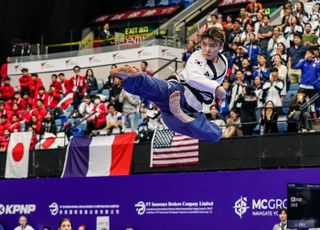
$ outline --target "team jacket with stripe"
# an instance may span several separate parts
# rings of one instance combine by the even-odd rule
[[[226,57],[219,53],[219,59],[218,63],[214,63],[212,67],[210,67],[206,59],[202,56],[201,49],[193,53],[188,60],[185,68],[180,74],[180,78],[185,86],[185,92],[184,94],[188,104],[197,111],[202,111],[202,103],[211,104],[213,100],[215,91],[217,87],[221,85],[226,75],[228,66]]]

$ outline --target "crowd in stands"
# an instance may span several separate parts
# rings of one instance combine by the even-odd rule
[[[306,12],[303,2],[298,2],[293,5],[291,2],[285,2],[281,14],[281,25],[271,26],[269,16],[263,13],[263,8],[261,3],[252,0],[245,8],[241,8],[238,17],[235,18],[231,15],[226,15],[223,21],[221,15],[208,15],[206,27],[216,27],[224,29],[226,38],[224,53],[228,59],[229,69],[228,75],[224,82],[223,86],[227,92],[227,98],[212,105],[208,114],[208,118],[223,128],[225,137],[251,135],[256,133],[301,132],[314,132],[311,120],[319,117],[319,102],[313,84],[320,75],[319,55],[320,35],[319,25],[320,19],[319,3],[315,4],[311,12]],[[187,48],[183,55],[183,62],[187,62],[188,58],[197,47],[197,39],[188,41]],[[281,118],[286,122],[280,122]]]

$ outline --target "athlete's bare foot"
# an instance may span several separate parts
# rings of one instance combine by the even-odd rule
[[[136,77],[140,75],[140,70],[137,68],[132,66],[126,65],[128,66],[124,66],[116,68],[110,70],[110,74],[114,76],[118,76],[124,80],[128,78],[129,77]]]
[[[194,118],[188,115],[182,111],[180,104],[180,93],[179,91],[175,91],[170,95],[169,102],[169,108],[171,113],[182,122],[185,123],[190,122],[194,120]]]

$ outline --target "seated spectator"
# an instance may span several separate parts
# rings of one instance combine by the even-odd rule
[[[239,115],[236,110],[232,110],[230,113],[230,117],[227,121],[226,124],[226,128],[223,134],[223,136],[224,138],[237,137],[243,136],[242,132],[240,128],[240,120]]]
[[[14,103],[12,106],[11,111],[12,115],[16,114],[20,120],[21,117],[22,119],[22,112],[18,105],[19,104]]]
[[[56,135],[57,131],[57,127],[56,126],[54,118],[53,120],[53,115],[49,112],[47,112],[47,113],[43,120],[42,120],[40,133],[42,134],[47,133],[52,133]]]
[[[264,82],[268,80],[270,72],[269,68],[267,68],[267,60],[266,56],[262,55],[259,55],[258,57],[258,61],[259,65],[257,70],[254,71],[252,77],[254,78],[258,76],[264,81]]]
[[[34,97],[37,95],[40,88],[41,87],[43,87],[43,84],[41,79],[39,78],[37,73],[33,73],[32,75],[31,73],[31,77],[30,94],[33,98]]]
[[[101,100],[99,96],[96,96],[94,100],[94,105],[93,112],[96,112],[94,116],[94,119],[88,122],[87,130],[89,134],[90,132],[91,134],[92,130],[97,130],[102,129],[106,127],[107,108],[106,106]]]
[[[58,94],[62,93],[62,88],[61,83],[62,82],[58,81],[58,75],[54,74],[52,74],[51,77],[51,83],[49,87],[52,87],[53,86]]]
[[[124,120],[124,124],[126,128],[130,128],[133,130],[137,130],[138,126],[138,117],[137,113],[140,103],[140,97],[129,93],[122,89],[122,90],[119,97],[119,102],[123,104],[122,109],[123,112],[122,112]]]
[[[254,87],[250,85],[247,85],[243,90],[237,101],[237,103],[241,104],[239,111],[240,114],[241,128],[243,135],[252,135],[253,130],[257,124],[256,111],[257,103],[257,99],[255,94]]]
[[[290,16],[287,23],[283,28],[284,37],[285,37],[290,44],[291,47],[294,43],[294,38],[295,34],[297,34],[301,37],[303,33],[303,28],[300,22],[296,16],[292,15],[293,16]]]
[[[247,57],[246,49],[244,47],[240,46],[238,46],[236,52],[235,56],[233,58],[232,73],[233,75],[236,71],[237,70],[242,69],[242,63],[243,59]]]
[[[4,80],[4,84],[0,87],[0,90],[2,95],[2,99],[5,101],[12,99],[13,99],[13,98],[15,91],[14,93],[14,89],[10,84],[10,80],[12,80],[8,77],[7,76]]]
[[[223,30],[223,26],[222,25],[218,20],[218,15],[214,14],[209,15],[211,16],[211,27],[215,27],[219,28]]]
[[[312,31],[312,27],[310,23],[306,23],[304,27],[304,32],[302,36],[302,43],[307,47],[315,47],[317,46],[317,42],[318,38],[317,35],[315,35]]]
[[[233,22],[232,15],[227,15],[226,17],[226,21],[224,22],[222,22],[223,27],[225,32],[226,38],[228,38],[230,33],[233,29],[234,26]]]
[[[236,73],[236,80],[233,85],[232,88],[231,95],[231,99],[229,107],[229,111],[233,110],[234,109],[238,109],[239,107],[238,103],[237,102],[238,98],[241,94],[243,90],[243,89],[246,85],[246,83],[244,83],[244,78],[243,74],[241,70],[237,70]]]
[[[116,111],[115,105],[114,105],[110,103],[107,108],[108,108],[108,113],[106,121],[107,122],[106,126],[107,132],[107,134],[111,135],[114,128],[119,128],[120,130],[120,132],[122,132],[123,122],[122,114],[120,112]]]
[[[283,5],[283,8],[280,13],[281,20],[281,24],[287,24],[289,19],[293,13],[292,7],[292,3],[290,1],[286,0]]]
[[[306,99],[306,95],[303,90],[300,89],[295,97],[294,95],[294,97],[289,105],[288,118],[288,132],[294,132],[301,131],[303,132],[311,130],[311,123],[309,119],[311,118],[310,114],[310,110],[309,106],[306,106],[302,107],[302,105],[306,104],[307,100]]]
[[[305,24],[306,23],[309,21],[309,16],[307,12],[305,11],[304,4],[300,1],[298,2],[296,2],[295,7],[295,12],[294,12],[297,17],[301,22],[301,24]]]
[[[13,114],[11,120],[11,124],[8,128],[8,129],[11,134],[14,130],[18,130],[16,131],[21,132],[21,127],[19,119],[19,115],[15,114]]]
[[[29,76],[28,69],[26,68],[21,69],[22,75],[19,79],[20,87],[20,93],[23,95],[28,92],[29,93],[31,93],[30,88],[32,84],[31,83],[32,80],[30,74]]]
[[[248,23],[245,26],[245,31],[242,33],[241,38],[241,42],[242,40],[245,47],[247,43],[250,43],[250,34],[253,33],[254,33],[254,29],[252,24]]]
[[[87,90],[87,92],[90,96],[90,92],[96,90],[98,90],[98,86],[97,81],[95,77],[92,69],[90,68],[88,69],[87,70],[85,75],[85,79],[88,85]]]
[[[278,118],[278,114],[276,111],[276,109],[273,102],[271,101],[267,101],[264,106],[263,110],[262,111],[262,116],[261,123],[264,135],[265,134],[276,133],[280,132],[278,130],[277,124]]]
[[[33,102],[32,98],[31,98],[29,93],[25,93],[23,96],[23,98],[22,98],[25,103],[24,109],[23,107],[20,109],[23,109],[21,110],[26,109],[26,105],[29,105],[27,104],[32,105],[33,103]]]
[[[62,93],[64,96],[71,92],[70,85],[70,81],[66,79],[64,73],[59,73],[59,78],[61,85]]]
[[[284,87],[282,93],[282,95],[286,95],[287,89],[287,80],[288,70],[286,66],[282,64],[282,60],[280,55],[276,54],[274,57],[273,61],[274,67],[278,69],[278,78],[284,82]]]
[[[245,51],[248,55],[248,57],[252,66],[257,67],[258,65],[258,61],[257,59],[258,57],[261,53],[261,48],[259,44],[256,40],[255,34],[253,33],[251,33],[249,34],[250,42],[245,45]]]
[[[0,118],[0,136],[3,135],[4,135],[6,129],[7,131],[11,125],[11,123],[8,119],[8,116],[6,114],[2,114]]]
[[[0,134],[0,152],[6,152],[9,144],[10,137],[10,133],[8,129],[7,128],[1,136]]]
[[[286,48],[284,44],[280,42],[280,43],[277,44],[277,47],[275,55],[280,55],[281,58],[284,64],[287,64],[288,60],[288,57]],[[274,56],[272,56],[271,60],[273,63],[274,59]]]
[[[148,62],[146,61],[141,61],[140,66],[141,71],[147,75],[148,76],[152,76],[152,74],[149,70],[148,72]]]
[[[263,97],[265,101],[271,101],[273,102],[275,107],[277,107],[279,112],[283,111],[282,110],[282,97],[284,97],[283,92],[284,86],[284,82],[278,78],[278,69],[276,68],[271,68],[270,73],[269,79],[263,86]]]
[[[185,66],[187,62],[187,61],[191,55],[195,50],[195,42],[191,40],[190,39],[187,45],[187,49],[185,50],[184,51],[182,55],[182,64],[184,68]]]
[[[37,95],[35,95],[35,97],[33,99],[33,108],[37,107],[37,102],[38,100],[42,100],[44,107],[47,107],[48,105],[48,95],[44,87],[42,87],[44,86],[40,87]]]
[[[231,84],[229,80],[227,79],[225,79],[222,84],[222,85],[226,92],[226,97],[220,101],[219,107],[219,113],[225,120],[228,115],[229,115],[229,111],[231,100]]]
[[[262,4],[258,2],[255,1],[257,0],[250,0],[250,2],[246,7],[246,11],[248,12],[249,16],[250,17],[252,22],[256,22],[258,19],[257,20],[257,15],[258,13],[262,13],[263,11]]]
[[[280,43],[285,44],[285,49],[290,47],[285,38],[282,36],[280,27],[278,26],[274,26],[273,29],[273,35],[271,39],[269,39],[268,46],[268,51],[271,57],[272,57],[276,54],[278,45]]]
[[[210,113],[208,114],[207,115],[208,120],[217,125],[222,131],[223,133],[226,127],[226,124],[223,118],[219,115],[219,111],[217,110],[217,106],[215,105],[211,105],[210,108]]]
[[[27,108],[27,104],[25,100],[22,97],[21,99],[21,94],[18,92],[17,91],[14,95],[14,101],[13,99],[10,106],[12,106],[14,104],[18,104],[18,105],[21,110],[25,110]],[[31,93],[25,93],[25,95],[29,95]]]
[[[261,50],[261,54],[266,55],[267,57],[269,56],[267,48],[268,48],[268,43],[273,34],[273,27],[269,25],[270,19],[271,18],[267,15],[264,15],[262,20],[263,24],[260,27],[257,35],[257,39],[259,39],[260,43]]]
[[[146,124],[148,129],[151,130],[163,129],[164,127],[161,117],[160,111],[158,107],[152,102],[151,102],[149,106],[144,105],[146,104],[141,104],[140,110],[142,118],[144,119],[142,123]]]
[[[11,109],[7,109],[6,110],[5,105],[3,101],[0,101],[0,116],[2,115],[6,115],[9,120],[11,119],[12,114],[10,110]]]
[[[34,130],[31,126],[27,128],[27,131],[32,133],[32,136],[30,144],[30,151],[33,151],[35,148],[35,146],[38,142],[37,135],[35,134],[37,134],[35,130]]]
[[[77,110],[87,90],[87,85],[86,81],[84,77],[80,75],[80,68],[79,66],[75,66],[73,69],[74,73],[75,76],[72,76],[70,79],[70,88],[72,93],[73,91],[73,107],[76,111]]]
[[[255,95],[257,99],[256,117],[258,122],[260,121],[261,116],[261,112],[263,105],[263,94],[262,81],[260,77],[261,76],[256,76],[254,80],[254,89]]]
[[[122,110],[122,105],[119,101],[120,94],[122,90],[122,79],[118,77],[114,77],[114,83],[110,91],[110,103],[111,103],[115,104],[116,108],[116,110],[121,112]]]
[[[31,116],[36,116],[40,123],[41,123],[43,119],[46,115],[47,114],[47,110],[45,108],[43,104],[43,101],[40,99],[38,99],[36,103],[36,107],[32,109],[31,114]]]
[[[56,108],[60,101],[60,94],[61,90],[59,91],[52,85],[51,84],[47,97],[48,95],[47,99],[47,103],[46,107],[52,110]]]
[[[114,82],[114,76],[110,75],[109,75],[107,80],[104,84],[103,89],[106,89],[110,90],[113,86]],[[117,68],[117,66],[118,65],[114,64],[112,65],[111,66],[111,70],[115,68]]]
[[[241,35],[243,31],[242,32],[241,26],[241,22],[237,20],[236,20],[234,24],[233,30],[230,33],[228,38],[227,39],[226,43],[229,47],[230,48],[231,48],[231,44],[234,43],[241,43]]]
[[[27,123],[28,130],[30,126],[33,130],[34,130],[36,134],[40,134],[41,128],[41,120],[40,122],[37,116],[37,115],[32,115],[29,123]]]
[[[244,81],[250,83],[251,83],[252,77],[252,69],[250,61],[249,62],[248,58],[244,58],[242,61],[242,69],[241,69],[244,75]]]
[[[92,101],[90,96],[88,95],[87,95],[84,97],[84,101],[80,104],[79,108],[79,112],[82,118],[83,117],[84,117],[92,113],[93,111],[94,105]]]

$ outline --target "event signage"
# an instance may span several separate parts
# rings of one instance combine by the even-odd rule
[[[279,220],[277,213],[279,209],[287,207],[287,183],[305,183],[320,184],[320,168],[305,169],[267,170],[187,173],[151,174],[124,176],[84,178],[68,178],[2,180],[0,184],[0,223],[6,229],[13,229],[18,223],[19,215],[26,215],[30,224],[36,229],[42,229],[45,225],[57,230],[58,221],[66,217],[72,219],[73,229],[77,229],[79,225],[85,224],[90,229],[124,230],[129,229],[150,230],[164,230],[221,229],[238,229],[242,230],[255,229],[263,230],[271,229]]]

